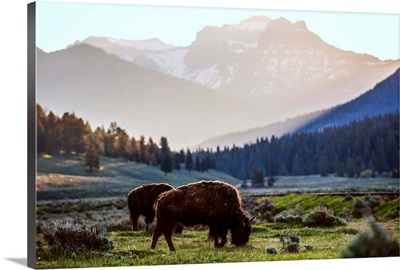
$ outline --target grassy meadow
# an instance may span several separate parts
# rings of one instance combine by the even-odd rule
[[[53,158],[45,157],[38,158],[37,194],[37,268],[67,268],[121,266],[243,262],[341,258],[343,252],[363,233],[372,231],[368,222],[373,218],[386,231],[388,236],[398,242],[400,241],[398,179],[382,178],[360,179],[349,179],[330,177],[309,176],[279,178],[274,187],[254,190],[250,189],[240,189],[244,209],[252,216],[256,217],[247,246],[236,247],[228,243],[222,248],[216,249],[208,238],[208,229],[200,226],[193,228],[185,228],[182,234],[172,236],[176,252],[170,252],[164,238],[160,237],[155,250],[150,249],[151,233],[144,231],[144,223],[141,219],[139,226],[143,231],[135,232],[130,231],[129,213],[126,203],[126,194],[132,189],[144,183],[157,182],[168,182],[175,186],[203,179],[220,179],[235,185],[240,185],[239,180],[216,171],[202,173],[183,170],[166,175],[156,168],[121,160],[103,159],[101,170],[91,174],[82,166],[80,158],[71,159],[62,156]],[[46,239],[46,233],[59,226],[64,234],[75,227],[70,224],[79,224],[83,228],[98,226],[101,236],[112,242],[112,248],[106,250],[74,249],[63,246],[57,254],[55,244],[50,244]],[[304,221],[309,213],[320,209],[330,214],[343,218],[346,222],[347,226],[307,226],[303,223],[276,221],[276,217],[285,213],[298,216]],[[280,240],[281,233],[290,233],[299,236],[298,250],[294,253],[286,250]],[[375,202],[359,217],[352,216],[356,206],[369,201]],[[357,191],[370,192],[372,196],[361,194],[349,194]],[[276,254],[267,253],[267,248],[275,248]]]
[[[354,239],[359,232],[368,230],[368,223],[364,220],[352,222],[345,227],[325,228],[310,228],[297,225],[290,225],[267,223],[255,224],[248,245],[241,247],[237,247],[227,244],[224,248],[218,249],[214,248],[212,242],[207,239],[208,232],[203,230],[197,231],[187,230],[181,235],[173,235],[173,242],[177,252],[170,252],[163,236],[159,240],[155,250],[150,249],[151,234],[144,231],[136,232],[126,231],[110,232],[107,237],[114,243],[115,248],[111,251],[103,253],[97,252],[86,253],[73,258],[66,256],[50,259],[38,258],[38,268],[64,268],[120,266],[183,264],[241,262],[247,262],[287,260],[332,259],[340,258],[341,254]],[[278,236],[283,232],[294,233],[300,237],[300,252],[292,253],[281,251],[281,244]],[[389,231],[395,233],[398,240],[398,222],[387,222],[384,226]],[[265,248],[272,246],[278,250],[277,254],[268,254]],[[308,252],[305,247],[306,245],[310,245],[314,248]]]

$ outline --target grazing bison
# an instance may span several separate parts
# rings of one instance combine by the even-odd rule
[[[137,221],[140,215],[143,215],[145,218],[146,226],[146,230],[148,230],[148,225],[153,221],[155,214],[153,207],[153,205],[157,197],[162,193],[169,190],[174,189],[171,185],[163,183],[158,184],[146,184],[138,187],[129,192],[127,197],[127,201],[130,214],[130,219],[132,223],[132,231],[138,231]],[[176,232],[178,233],[182,232],[182,226],[178,226]]]
[[[230,229],[232,239],[231,240],[232,244],[239,246],[245,245],[248,242],[251,231],[251,221],[245,212],[241,209],[241,199],[236,188],[220,181],[202,181],[185,185],[161,194],[154,204],[156,215],[156,221],[152,237],[151,249],[155,249],[159,237],[163,234],[171,252],[175,250],[172,241],[172,234],[175,228],[179,223],[184,225],[191,226],[198,224],[206,225],[210,228],[209,237],[213,239],[215,247],[220,248],[224,246],[227,241],[227,234]],[[221,242],[218,241],[221,237]]]

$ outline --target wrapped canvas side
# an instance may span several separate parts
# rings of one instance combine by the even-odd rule
[[[36,254],[35,250],[36,236],[35,223],[36,225],[36,108],[35,104],[36,96],[36,51],[35,47],[36,39],[35,41],[36,13],[36,3],[34,2],[27,5],[27,24],[28,34],[27,38],[28,60],[27,66],[28,68],[27,72],[28,80],[27,79],[28,87],[28,106],[27,110],[28,128],[27,126],[28,134],[28,158],[27,162],[28,166],[28,199],[27,201],[28,217],[27,216],[28,224],[27,236],[28,240],[27,261],[28,267],[35,268],[36,266]]]

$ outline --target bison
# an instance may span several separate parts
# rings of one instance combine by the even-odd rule
[[[159,237],[163,234],[171,252],[175,250],[172,241],[172,233],[178,224],[189,226],[200,224],[208,226],[210,230],[209,237],[213,239],[215,248],[222,248],[226,243],[229,229],[231,233],[231,243],[237,246],[243,246],[248,242],[251,231],[251,221],[248,216],[241,208],[241,200],[238,190],[234,187],[221,181],[216,180],[214,181],[202,181],[185,185],[168,191],[161,194],[153,205],[156,213],[156,221],[152,237],[151,248],[155,249]],[[221,237],[221,242],[218,241]]]
[[[157,184],[145,184],[134,189],[128,193],[127,197],[127,201],[130,214],[130,219],[132,223],[132,231],[138,231],[137,221],[140,215],[143,215],[145,218],[146,226],[146,230],[148,230],[148,225],[153,221],[155,214],[153,207],[153,205],[157,197],[162,193],[169,190],[174,189],[171,185],[164,183]],[[182,226],[178,226],[176,232],[179,233],[183,230]]]

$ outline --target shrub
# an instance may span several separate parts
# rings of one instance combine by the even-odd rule
[[[353,196],[352,198],[352,195],[347,193],[344,198],[343,201],[348,201],[352,200]]]
[[[272,203],[271,199],[268,198],[267,197],[263,203],[259,205],[258,209],[260,212],[273,211],[275,208],[274,204]]]
[[[277,254],[277,251],[275,247],[273,246],[267,246],[269,247],[265,247],[267,248],[265,249],[268,254]]]
[[[330,211],[325,207],[320,207],[313,211],[312,211],[305,216],[303,223],[307,226],[311,227],[322,226],[328,227],[337,226],[345,226],[348,224],[347,223],[344,219],[334,216],[331,211]]]
[[[356,199],[353,206],[352,215],[355,218],[360,218],[364,217],[372,215],[371,214],[371,209],[368,204],[364,200]]]
[[[274,221],[274,222],[279,223],[292,223],[290,224],[298,223],[302,223],[302,219],[301,216],[295,215],[287,211],[282,211],[279,215],[275,216]]]
[[[79,224],[68,221],[63,224],[59,222],[54,223],[54,228],[47,227],[42,229],[43,238],[47,243],[49,247],[50,255],[61,256],[67,256],[72,258],[83,252],[93,250],[102,252],[110,250],[114,248],[112,240],[111,242],[103,236],[105,232],[97,225],[88,227],[83,226]]]
[[[339,213],[338,216],[343,219],[347,221],[351,221],[352,217],[352,209],[348,207],[345,207],[343,210],[343,212]]]
[[[300,247],[298,243],[287,243],[285,250],[286,251],[290,253],[298,253],[300,249]]]
[[[300,206],[299,204],[296,204],[294,211],[293,211],[295,215],[300,216],[304,215],[303,214],[303,211]]]
[[[380,203],[380,198],[379,196],[375,196],[367,195],[364,197],[364,201],[368,204],[371,209],[372,209],[379,205]]]
[[[352,258],[375,257],[380,257],[399,256],[400,245],[397,240],[389,236],[384,228],[378,225],[375,221],[371,220],[370,225],[372,232],[364,232],[360,233],[356,239],[352,242],[342,254],[342,258]]]
[[[360,173],[360,177],[363,178],[371,178],[375,177],[375,175],[373,171],[374,170],[368,169],[366,170],[365,170]]]
[[[313,250],[313,246],[311,245],[306,245],[304,246],[307,252],[308,251],[312,251]]]
[[[298,253],[300,249],[300,248],[299,244],[300,240],[299,236],[293,234],[286,232],[288,233],[281,233],[279,237],[282,245],[282,250],[286,252],[293,253]]]
[[[107,232],[124,231],[131,231],[132,229],[132,225],[130,221],[131,220],[126,219],[118,222],[112,223],[107,225],[106,228]]]
[[[263,203],[262,203],[257,207],[256,207],[255,211],[261,219],[267,220],[269,222],[273,222],[273,214],[274,216],[277,212],[277,209],[270,199],[268,198],[267,197]]]
[[[377,196],[366,195],[363,200],[357,199],[356,200],[353,206],[353,209],[352,214],[354,218],[359,218],[366,217],[371,215],[373,211],[373,208],[377,207],[380,203],[380,198],[381,197]]]

